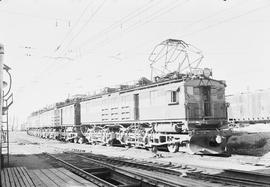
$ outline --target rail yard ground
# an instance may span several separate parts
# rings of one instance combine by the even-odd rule
[[[233,154],[229,157],[200,155],[192,155],[180,152],[176,153],[171,153],[164,151],[160,151],[158,152],[160,156],[158,157],[153,153],[144,149],[117,147],[112,147],[96,145],[94,146],[85,144],[65,143],[54,140],[42,139],[27,135],[26,132],[10,132],[10,166],[24,166],[30,169],[50,168],[51,166],[42,153],[46,152],[52,154],[62,153],[69,151],[85,153],[101,154],[113,157],[119,157],[156,163],[179,165],[194,165],[202,167],[221,169],[229,169],[254,170],[270,174],[270,160],[266,154],[263,156],[257,156],[239,155]],[[232,144],[232,140],[230,146],[236,145],[238,143]],[[238,138],[242,140],[240,135]],[[235,142],[236,137],[233,137]],[[268,138],[267,142],[269,142]]]
[[[269,157],[270,147],[270,128],[269,124],[253,124],[251,125],[245,126],[237,128],[234,128],[235,135],[229,138],[228,145],[228,149],[229,147],[231,154],[249,155],[267,157]]]

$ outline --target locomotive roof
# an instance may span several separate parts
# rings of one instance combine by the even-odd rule
[[[86,97],[81,99],[81,102],[90,100],[100,98],[104,95],[109,95],[115,93],[120,93],[120,94],[129,92],[137,90],[147,89],[149,88],[161,86],[174,83],[180,82],[184,82],[190,80],[202,79],[202,78],[219,82],[225,85],[227,85],[222,81],[213,79],[199,76],[191,77],[183,74],[181,75],[183,76],[172,79],[167,79],[156,82],[153,82],[149,84],[145,85],[138,85],[140,86],[135,85],[135,86],[124,89],[120,89],[110,92],[97,94],[95,95]]]
[[[56,107],[53,105],[54,106],[45,107],[42,109],[32,112],[30,116],[33,116],[44,113],[45,112],[52,110]]]
[[[114,91],[100,93],[95,95],[90,96],[78,97],[70,99],[66,99],[65,101],[56,103],[56,104],[50,106],[34,112],[29,116],[34,116],[52,110],[72,105],[77,103],[94,99],[100,98],[104,95],[107,95],[115,93],[125,93],[137,90],[147,89],[149,88],[161,86],[174,83],[180,82],[184,82],[190,80],[202,79],[202,78],[210,80],[217,81],[225,85],[225,83],[219,80],[217,80],[200,76],[197,76],[185,74],[170,74],[173,75],[178,75],[175,77],[170,76],[168,77],[162,78],[155,82],[149,81],[148,80],[146,84],[135,84],[127,87],[115,89],[111,89]],[[142,78],[141,80],[145,81],[146,78]]]
[[[32,112],[30,116],[33,116],[44,113],[45,112],[60,108],[67,106],[69,106],[79,102],[81,100],[77,98],[74,99],[67,99],[63,102],[59,102],[50,106],[46,107],[44,107],[44,108],[37,111]]]

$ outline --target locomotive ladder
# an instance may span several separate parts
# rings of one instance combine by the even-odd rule
[[[7,161],[6,163],[8,167],[9,163],[9,133],[8,112],[8,108],[12,105],[13,101],[13,94],[10,94],[8,98],[6,99],[4,99],[2,111],[2,118],[1,135],[2,133],[1,140],[1,145],[2,143],[1,150],[2,155],[1,165],[4,166],[4,160],[6,156]]]

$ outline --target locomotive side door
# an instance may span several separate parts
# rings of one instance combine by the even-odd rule
[[[140,117],[139,112],[139,94],[135,94],[133,95],[134,101],[134,120],[139,120]]]
[[[185,91],[185,106],[186,116],[186,120],[198,120],[202,117],[200,103],[199,101],[202,99],[200,99],[201,95],[200,92],[200,88],[197,88],[193,86],[186,86]]]
[[[202,105],[203,111],[203,116],[206,117],[210,117],[211,115],[211,87],[209,86],[202,86],[200,90],[201,90]]]

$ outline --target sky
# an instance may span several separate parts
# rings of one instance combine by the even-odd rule
[[[270,87],[268,80],[270,40],[270,2],[266,0],[206,0],[202,1],[196,0],[62,0],[1,0],[0,5],[0,41],[5,47],[4,63],[12,68],[12,91],[14,95],[14,103],[9,112],[12,122],[18,125],[24,122],[30,113],[45,106],[65,99],[75,94],[91,94],[104,87],[132,81],[144,77],[150,78],[150,63],[148,58],[154,47],[163,41],[170,38],[182,40],[201,50],[204,57],[201,63],[201,67],[208,67],[212,69],[214,78],[227,81],[227,94],[266,89]]]

